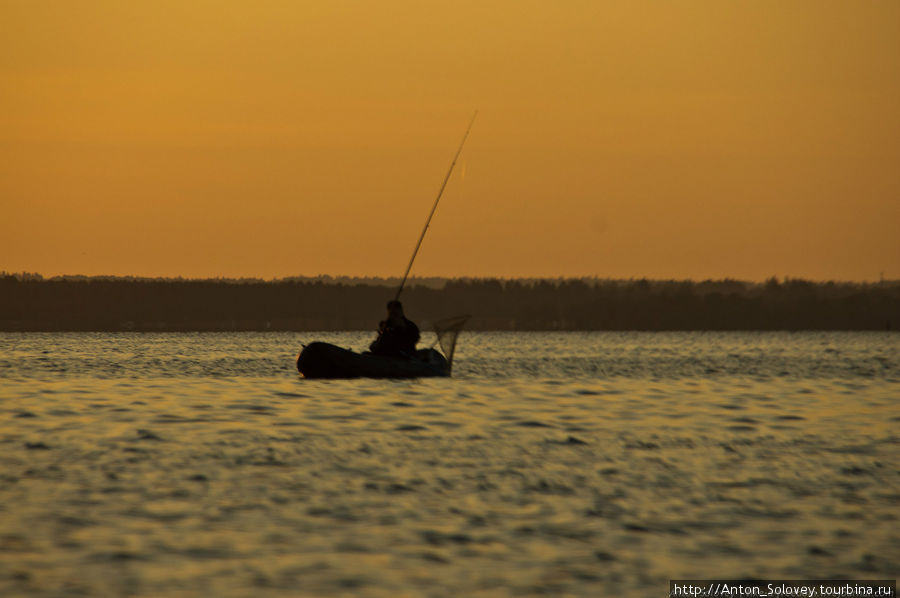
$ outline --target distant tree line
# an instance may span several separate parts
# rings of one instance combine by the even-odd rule
[[[478,330],[882,330],[895,328],[900,322],[900,280],[875,283],[818,282],[796,279],[771,279],[761,284],[734,280],[676,281],[580,279],[535,280],[515,279],[459,279],[414,281],[401,296],[408,316],[425,328],[438,319],[467,313],[473,316],[466,328]],[[72,277],[45,279],[36,274],[0,274],[0,331],[252,331],[370,330],[383,317],[385,302],[393,297],[396,287],[376,279],[295,278],[270,281],[213,279],[209,280]]]

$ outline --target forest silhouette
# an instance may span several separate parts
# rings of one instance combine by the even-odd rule
[[[476,330],[890,330],[900,322],[900,280],[875,283],[815,282],[799,279],[773,279],[760,283],[733,280],[677,281],[581,279],[412,279],[402,295],[407,315],[424,327],[444,317],[467,313],[473,316],[466,328]],[[252,279],[147,279],[127,277],[56,277],[47,280],[36,274],[1,274],[0,279],[0,331],[268,331],[371,330],[383,315],[384,305],[396,292],[395,280],[371,278],[296,278],[267,281]]]

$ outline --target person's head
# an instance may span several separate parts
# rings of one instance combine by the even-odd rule
[[[402,304],[396,300],[392,300],[387,303],[387,308],[389,316],[398,316],[402,317],[403,313]]]

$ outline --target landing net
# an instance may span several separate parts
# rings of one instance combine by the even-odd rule
[[[462,315],[445,319],[434,323],[434,328],[438,342],[451,368],[457,339],[465,323],[472,317],[468,315]]]

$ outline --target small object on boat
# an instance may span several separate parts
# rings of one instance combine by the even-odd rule
[[[306,378],[408,378],[450,376],[451,371],[450,364],[442,354],[434,349],[421,349],[408,356],[385,356],[367,352],[359,353],[324,342],[313,342],[303,348],[297,359],[297,369]]]

